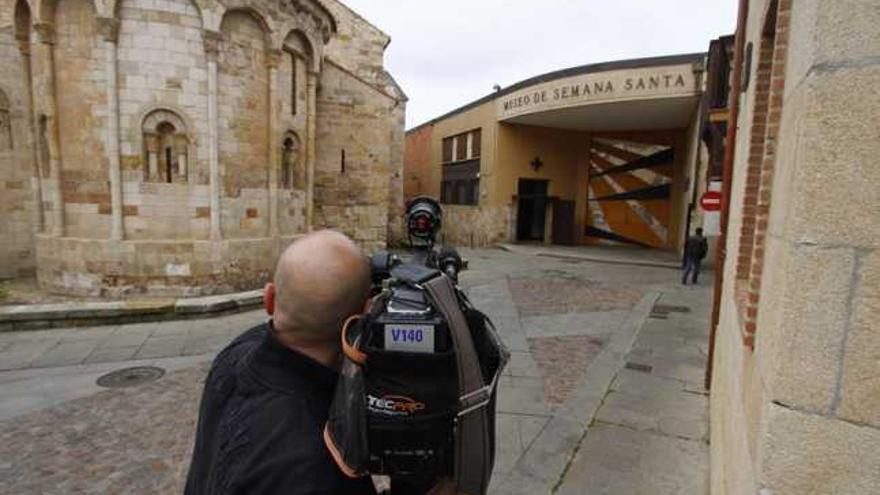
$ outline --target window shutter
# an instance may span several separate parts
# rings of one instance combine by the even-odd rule
[[[444,164],[453,161],[453,138],[445,138],[443,141],[443,156],[442,160]]]
[[[481,155],[481,129],[478,129],[472,132],[473,137],[472,140],[472,153],[471,158],[479,158]]]

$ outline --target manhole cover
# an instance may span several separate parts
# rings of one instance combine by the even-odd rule
[[[162,368],[149,366],[134,367],[117,370],[106,374],[98,378],[97,385],[108,388],[120,388],[136,386],[154,381],[162,377],[166,371]]]

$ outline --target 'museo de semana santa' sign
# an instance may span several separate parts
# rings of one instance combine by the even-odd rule
[[[697,81],[691,65],[668,67],[611,71],[570,77],[541,83],[516,91],[497,100],[497,115],[501,120],[519,115],[565,107],[619,100],[675,97],[697,94]]]

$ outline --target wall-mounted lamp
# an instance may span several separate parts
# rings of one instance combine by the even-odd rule
[[[536,156],[531,162],[530,165],[536,173],[537,172],[538,172],[540,168],[541,168],[545,165],[544,164],[540,158]]]

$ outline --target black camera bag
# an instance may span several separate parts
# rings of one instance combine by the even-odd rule
[[[446,276],[437,275],[420,285],[428,294],[432,305],[447,321],[452,342],[450,349],[427,354],[386,350],[373,343],[377,340],[370,333],[370,322],[383,312],[387,302],[378,298],[368,313],[348,320],[343,331],[344,362],[324,433],[325,442],[338,465],[348,475],[354,477],[370,474],[387,474],[397,479],[420,480],[430,483],[444,476],[452,476],[462,493],[481,495],[487,490],[494,459],[495,384],[508,356],[489,320],[469,303]]]

